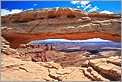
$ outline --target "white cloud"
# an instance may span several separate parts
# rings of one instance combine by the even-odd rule
[[[1,9],[1,16],[5,16],[5,15],[18,13],[29,10],[33,10],[35,9],[31,8],[26,10],[18,9],[14,9],[10,11],[10,10],[5,9]]]
[[[91,38],[93,39],[82,40],[82,42],[112,42],[110,40],[106,40],[99,38]]]
[[[80,4],[82,5],[86,5],[91,2],[89,1],[81,1]]]
[[[85,8],[86,5],[90,3],[90,1],[71,1],[71,3],[77,5],[77,8],[81,8],[79,7]]]
[[[1,9],[1,16],[6,16],[4,15],[12,14],[19,13],[23,11],[22,9],[14,9],[10,11],[10,10],[5,9]]]
[[[35,10],[32,8],[28,9],[25,11],[30,10]]]
[[[76,5],[77,8],[83,8],[83,10],[89,9],[86,11],[91,12],[95,11],[99,9],[100,8],[96,6],[92,6],[90,3],[90,0],[88,1],[71,1],[72,4]]]
[[[87,12],[92,12],[98,10],[100,8],[96,6],[92,8]]]
[[[84,10],[85,10],[91,7],[91,4],[87,4],[89,5],[85,6]]]
[[[80,6],[77,6],[77,8],[80,8]]]
[[[80,3],[82,8],[85,8],[87,4],[91,3],[89,2],[91,1],[81,1]]]
[[[81,1],[71,1],[72,4],[77,4]]]
[[[99,13],[103,13],[112,14],[114,13],[107,10],[102,11]]]
[[[81,7],[86,7],[84,6],[90,3],[90,1],[71,1],[71,3],[77,5],[81,5]]]
[[[38,5],[36,4],[32,5],[34,6]]]

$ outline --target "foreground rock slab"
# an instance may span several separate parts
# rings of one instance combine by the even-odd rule
[[[94,59],[90,60],[87,66],[88,67],[68,67],[62,68],[59,64],[52,62],[39,62],[23,61],[19,59],[11,57],[12,56],[3,55],[1,65],[2,63],[1,72],[1,77],[3,81],[36,81],[112,81],[110,80],[120,81],[121,75],[121,67],[117,65],[110,63],[105,62],[107,61],[102,61],[107,59],[104,58],[96,59]],[[118,57],[114,57],[112,58],[116,58]]]
[[[110,63],[107,63],[109,61],[107,60],[107,62],[106,62],[105,58],[100,60],[100,59],[94,59],[94,60],[90,60],[89,65],[94,68],[95,70],[99,71],[99,73],[100,73],[106,77],[110,79],[110,78],[114,80],[121,80],[121,67],[111,63],[111,62]],[[117,57],[113,57],[113,58],[117,58]],[[118,59],[119,60],[119,58]],[[106,59],[107,59],[107,58]],[[120,62],[119,63],[120,63]]]

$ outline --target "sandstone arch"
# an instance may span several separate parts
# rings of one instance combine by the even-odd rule
[[[17,48],[20,44],[25,43],[27,43],[33,40],[55,39],[61,39],[78,40],[83,40],[93,38],[98,38],[110,40],[118,42],[122,41],[121,40],[121,24],[120,19],[121,21],[121,15],[117,14],[103,14],[95,12],[86,13],[80,10],[76,10],[71,8],[57,8],[59,9],[54,8],[50,8],[48,9],[42,9],[30,11],[22,12],[22,13],[4,16],[2,16],[2,37],[3,37],[10,42],[10,46],[13,48]],[[51,15],[47,13],[51,11]],[[63,19],[60,19],[60,17],[63,17]]]

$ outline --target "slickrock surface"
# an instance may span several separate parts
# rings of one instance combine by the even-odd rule
[[[6,40],[10,42],[10,46],[13,48],[17,48],[20,44],[27,43],[33,40],[40,40],[47,39],[52,38],[50,39],[56,38],[60,38],[74,40],[80,39],[82,40],[92,38],[100,38],[115,41],[119,42],[121,38],[120,39],[121,32],[120,34],[121,28],[121,24],[120,20],[121,18],[120,14],[104,14],[95,12],[91,12],[87,13],[81,10],[78,10],[70,8],[46,8],[44,9],[33,10],[22,12],[22,13],[4,16],[1,17],[2,25],[2,35]]]
[[[2,62],[1,75],[2,80],[15,81],[33,80],[35,81],[39,80],[44,81],[74,81],[92,81],[90,80],[97,81],[106,81],[115,80],[119,81],[121,77],[121,72],[120,67],[110,63],[102,62],[97,62],[101,60],[102,59],[94,60],[96,59],[90,61],[89,64],[90,64],[89,67],[68,67],[62,68],[60,65],[53,62],[35,62],[27,61],[23,61],[19,59],[4,55],[2,58]]]
[[[21,61],[21,60],[9,57],[5,57],[2,61],[3,62],[2,65],[3,63],[2,69],[2,73],[1,71],[2,78],[1,76],[2,80],[6,80],[11,81],[9,80],[14,81],[21,81],[25,80],[24,81],[29,80],[33,80],[37,81],[35,80],[40,80],[44,81],[44,77],[45,78],[52,80],[51,79],[48,75],[49,74],[48,69],[49,68],[46,68],[37,64],[33,63],[34,62]]]
[[[59,81],[66,80],[64,81],[69,80],[78,80],[82,81],[80,80],[90,81],[90,79],[89,79],[85,76],[84,76],[83,72],[78,69],[80,68],[74,67],[69,67],[62,69],[64,68],[60,67],[61,66],[52,62],[43,63],[41,62],[36,63],[28,61],[22,61],[18,59],[6,56],[3,57],[5,57],[2,61],[2,73],[1,71],[2,78],[1,76],[2,80],[15,81],[31,80],[38,81],[36,80],[40,81],[38,80],[47,81],[54,81],[52,80],[57,81],[57,80]],[[50,64],[51,63],[53,64]]]
[[[40,81],[112,81],[120,81],[121,79],[121,57],[119,56],[103,57],[96,58],[92,58],[84,60],[84,64],[82,60],[81,66],[77,67],[73,66],[69,67],[70,66],[64,67],[63,67],[59,64],[52,61],[50,62],[38,62],[26,61],[22,61],[20,54],[22,53],[18,52],[19,58],[13,55],[17,53],[6,53],[7,51],[1,52],[3,52],[1,56],[1,80],[4,81]],[[0,38],[2,39],[2,49],[3,51],[4,47],[8,49],[7,50],[11,51],[12,48],[9,47],[9,42],[7,42],[4,38]],[[35,47],[38,45],[31,45],[31,47]],[[25,47],[25,45],[21,45],[21,47]],[[13,49],[16,51],[19,51],[17,50]],[[30,48],[30,45],[29,46]],[[5,47],[6,46],[8,47]]]
[[[107,63],[106,60],[108,59],[93,59],[95,60],[90,60],[89,65],[95,69],[95,70],[100,71],[98,72],[113,80],[121,80],[121,67],[119,66],[113,65],[115,64]],[[119,61],[119,63],[120,63],[120,62]]]

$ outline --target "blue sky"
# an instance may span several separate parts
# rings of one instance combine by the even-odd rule
[[[87,12],[95,12],[93,11],[104,13],[110,13],[108,14],[116,13],[120,13],[121,11],[121,2],[119,1],[2,1],[1,4],[1,13],[2,17],[4,15],[10,14],[17,13],[27,10],[31,10],[41,8],[45,8],[60,7],[69,7],[78,9],[83,10]]]

